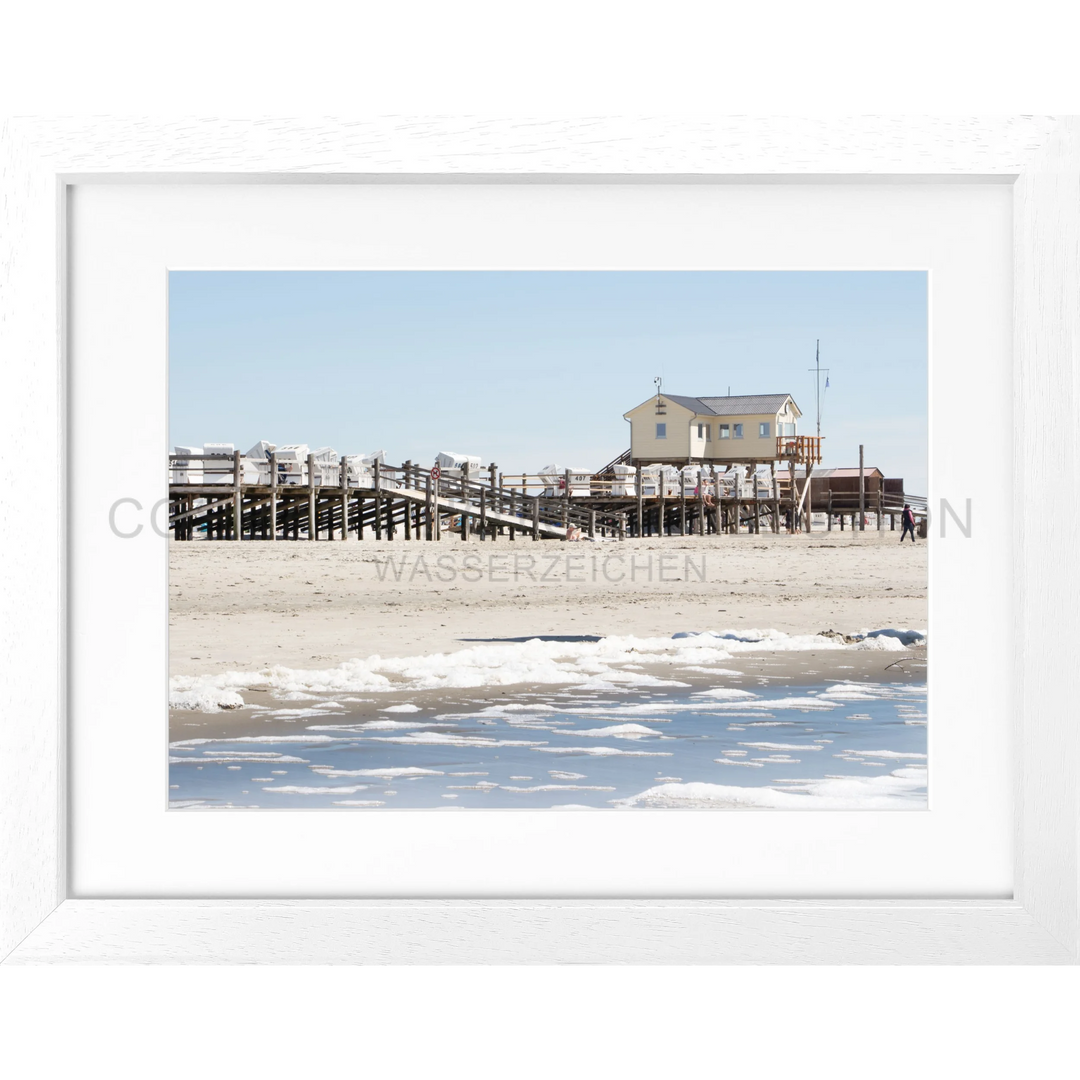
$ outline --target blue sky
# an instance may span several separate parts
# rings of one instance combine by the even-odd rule
[[[703,395],[791,392],[804,414],[799,432],[814,432],[814,348],[818,337],[831,384],[821,400],[826,465],[857,465],[858,443],[866,444],[866,461],[906,480],[908,492],[925,494],[927,466],[927,280],[925,272],[824,272],[648,271],[643,272],[419,271],[173,271],[169,279],[170,440],[174,445],[232,442],[243,451],[258,440],[328,445],[348,454],[385,448],[389,461],[431,462],[440,450],[477,454],[508,472],[533,471],[549,463],[595,470],[629,446],[629,426],[621,415],[653,394],[657,374],[671,394]]]

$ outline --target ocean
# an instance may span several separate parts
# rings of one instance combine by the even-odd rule
[[[459,663],[440,665],[431,657],[412,658],[412,677],[377,657],[329,672],[275,672],[175,682],[175,706],[231,695],[241,697],[246,714],[242,735],[217,731],[177,738],[170,744],[169,807],[180,810],[241,809],[395,810],[554,809],[926,809],[927,702],[923,637],[913,631],[875,631],[846,642],[810,641],[754,630],[735,635],[679,635],[672,639],[565,639],[480,646],[452,655]],[[886,652],[876,679],[844,659],[868,649]],[[808,661],[797,675],[784,674],[784,652]],[[500,679],[520,677],[524,668],[545,678],[500,685]],[[388,665],[390,684],[363,693]]]

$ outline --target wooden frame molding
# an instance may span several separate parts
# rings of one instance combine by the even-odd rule
[[[710,121],[633,118],[522,121],[492,118],[392,118],[316,121],[29,119],[8,121],[0,142],[0,347],[6,383],[0,398],[0,459],[11,461],[30,442],[40,448],[33,473],[11,469],[0,492],[0,850],[0,955],[8,963],[834,963],[1076,963],[1080,949],[1080,851],[1076,714],[1080,697],[1080,561],[1074,554],[1079,509],[1065,499],[1053,528],[1032,526],[1038,506],[1080,483],[1080,163],[1080,117],[818,119],[730,117]],[[66,187],[75,180],[110,176],[145,182],[549,182],[816,182],[993,180],[1012,185],[1014,204],[1014,389],[1016,503],[1012,589],[1019,645],[1009,678],[1016,719],[1016,894],[1004,901],[468,900],[71,900],[66,885],[66,660],[65,381]],[[56,480],[56,504],[42,508],[31,532],[9,510],[40,490],[45,473]]]

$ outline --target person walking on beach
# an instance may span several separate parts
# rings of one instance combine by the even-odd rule
[[[915,542],[915,516],[910,506],[905,504],[902,516],[902,534],[899,542],[903,543],[905,537],[909,532],[913,543]]]

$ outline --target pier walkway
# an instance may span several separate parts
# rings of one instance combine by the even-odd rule
[[[742,466],[719,472],[715,467],[685,472],[641,469],[582,474],[567,470],[555,475],[502,475],[494,464],[476,471],[426,469],[409,462],[395,468],[378,461],[357,466],[355,459],[321,463],[313,454],[291,473],[281,469],[273,451],[263,462],[232,454],[170,454],[169,527],[175,539],[249,540],[390,539],[440,540],[445,532],[482,540],[508,534],[510,539],[623,539],[631,537],[808,531],[812,528],[883,528],[886,519],[893,530],[904,501],[879,490],[863,498],[830,494],[811,507],[810,467],[803,478],[792,470],[761,472]],[[926,502],[908,497],[922,518]],[[825,516],[825,523],[813,524],[814,513]]]

